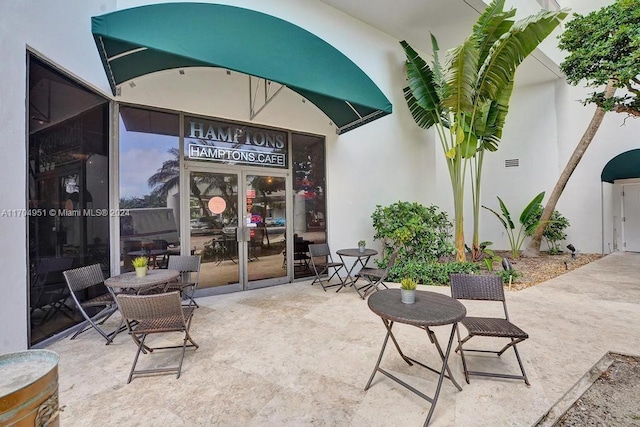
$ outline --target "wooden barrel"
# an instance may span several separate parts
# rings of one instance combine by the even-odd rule
[[[58,356],[56,352],[45,350],[29,350],[25,351],[0,355],[0,426],[46,426],[55,427],[59,426],[58,407]]]

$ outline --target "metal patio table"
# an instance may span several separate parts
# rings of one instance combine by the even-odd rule
[[[376,314],[381,317],[387,331],[376,365],[365,387],[365,391],[369,389],[376,373],[380,372],[432,404],[423,426],[427,426],[433,414],[444,378],[449,379],[459,391],[463,390],[453,377],[447,362],[450,354],[457,323],[466,316],[466,310],[463,304],[449,296],[427,291],[416,291],[415,303],[411,304],[402,303],[400,289],[389,289],[377,291],[368,298],[368,306]],[[391,338],[400,356],[411,366],[415,364],[440,375],[434,395],[430,397],[381,368],[380,364],[389,338]],[[402,351],[392,331],[393,326],[396,322],[415,326],[426,331],[430,340],[436,347],[442,361],[442,366],[440,370],[434,369],[405,355]],[[431,326],[451,325],[451,331],[447,347],[444,353]]]
[[[359,248],[350,248],[348,249],[340,249],[336,251],[337,255],[340,257],[341,261],[345,266],[347,265],[344,260],[344,257],[354,257],[356,259],[347,271],[347,274],[341,286],[335,291],[338,292],[344,287],[348,285],[353,287],[361,298],[364,299],[364,295],[360,293],[360,289],[355,285],[356,279],[352,276],[353,271],[358,264],[362,267],[366,265],[370,258],[378,254],[377,250],[371,249],[365,249],[362,253]]]

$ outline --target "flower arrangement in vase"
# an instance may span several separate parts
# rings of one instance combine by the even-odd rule
[[[360,240],[358,243],[359,252],[362,253],[364,253],[366,244],[366,241],[364,240]]]

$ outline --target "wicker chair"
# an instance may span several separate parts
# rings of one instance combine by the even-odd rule
[[[99,263],[70,270],[64,271],[63,274],[71,295],[79,311],[86,320],[79,325],[77,330],[71,339],[75,339],[78,335],[92,327],[102,335],[106,340],[106,344],[110,344],[120,329],[120,327],[108,334],[102,330],[99,325],[103,324],[111,315],[117,311],[117,305],[111,292],[104,285],[104,277]],[[92,316],[88,314],[86,310],[94,308],[101,309],[98,313]],[[99,293],[99,295],[85,299],[86,294],[94,294]]]
[[[179,291],[181,296],[188,298],[189,301],[188,306],[195,305],[195,307],[200,307],[194,299],[194,295],[198,285],[201,260],[200,256],[195,255],[185,256],[180,256],[174,255],[169,257],[168,265],[168,269],[173,270],[181,271],[181,276],[177,282],[171,282],[166,286],[165,291]]]
[[[328,288],[335,286],[344,285],[343,279],[339,276],[339,271],[344,268],[346,269],[342,262],[334,262],[331,253],[330,249],[327,243],[320,244],[309,244],[308,246],[312,267],[316,277],[311,284],[320,283],[324,291]],[[321,275],[327,273],[332,267],[334,270],[327,280],[322,280]],[[337,275],[341,282],[329,286],[329,284],[332,278]],[[316,258],[321,258],[321,261],[320,261]]]
[[[397,249],[391,255],[385,268],[362,267],[356,275],[356,279],[361,278],[368,282],[361,287],[356,289],[363,299],[368,295],[378,290],[381,284],[384,288],[388,288],[384,281],[387,277],[389,271],[395,263],[397,256]],[[364,291],[361,295],[360,291]]]
[[[120,310],[133,340],[138,347],[130,372],[127,383],[130,383],[134,375],[171,372],[176,372],[176,378],[180,377],[185,352],[187,347],[199,347],[189,335],[190,324],[195,307],[182,307],[179,291],[167,293],[147,295],[132,295],[120,294],[116,296]],[[135,370],[141,352],[150,353],[154,350],[172,348],[182,348],[178,366],[173,367]],[[158,347],[150,347],[144,343],[148,335],[155,334],[181,332],[185,334],[181,345]]]
[[[459,351],[462,359],[466,382],[469,383],[469,375],[524,380],[526,385],[530,385],[516,345],[528,338],[528,334],[509,321],[502,279],[496,275],[451,274],[450,279],[452,297],[456,299],[470,300],[497,301],[503,302],[504,318],[475,317],[465,317],[461,322],[468,331],[468,336],[461,340],[459,328],[457,332],[459,345],[455,351]],[[500,357],[508,348],[513,348],[521,371],[521,375],[502,374],[468,370],[465,357],[465,352],[479,352],[496,354]],[[477,336],[508,338],[510,341],[500,351],[483,350],[463,348],[464,343]]]

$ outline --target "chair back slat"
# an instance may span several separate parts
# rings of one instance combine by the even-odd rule
[[[176,270],[182,272],[198,272],[200,268],[200,256],[194,255],[186,256],[173,255],[169,257],[168,265],[168,269],[172,270]]]
[[[450,274],[451,293],[453,298],[458,299],[477,300],[500,301],[505,301],[505,297],[504,292],[502,278],[496,275],[464,274]]]
[[[386,269],[387,273],[395,264],[398,253],[398,251],[396,250],[394,250],[389,259],[389,261],[387,265]]]
[[[170,317],[180,317],[184,320],[182,307],[179,292],[171,292],[167,293],[146,295],[132,295],[120,294],[116,296],[119,308],[124,318],[128,320],[145,320]]]
[[[73,292],[77,292],[102,283],[105,281],[101,268],[99,263],[70,270],[64,271],[63,274],[68,285]]]
[[[322,243],[318,244],[309,244],[308,246],[309,252],[311,257],[326,257],[331,255],[330,249],[328,244],[326,243]]]

